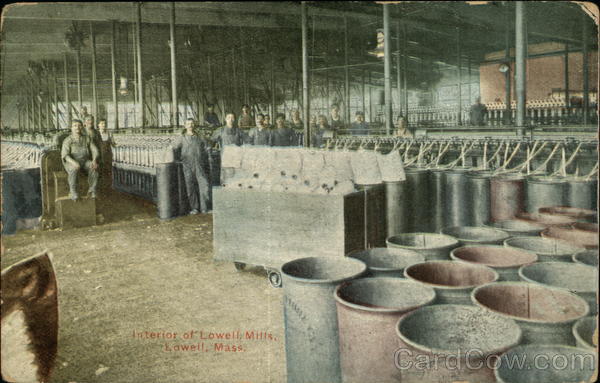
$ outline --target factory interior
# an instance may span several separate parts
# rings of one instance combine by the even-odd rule
[[[16,3],[3,7],[0,46],[1,69],[2,295],[2,382],[343,383],[431,382],[534,383],[592,382],[598,377],[598,7],[591,2],[547,1],[449,1],[398,2],[285,1],[279,2],[110,2]]]

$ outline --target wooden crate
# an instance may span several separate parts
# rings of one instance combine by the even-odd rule
[[[342,257],[352,251],[364,249],[367,245],[374,246],[385,246],[385,227],[377,230],[370,230],[368,226],[385,224],[385,210],[368,212],[368,205],[373,205],[372,200],[382,196],[378,189],[361,191],[345,195],[322,195],[268,192],[222,188],[213,188],[213,208],[214,260],[237,262],[262,266],[278,270],[283,263],[296,258],[312,256]]]

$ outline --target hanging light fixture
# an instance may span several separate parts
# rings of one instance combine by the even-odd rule
[[[128,87],[128,81],[126,77],[122,76],[120,78],[120,84],[119,93],[124,96],[128,95],[129,94]]]
[[[384,30],[382,29],[377,29],[377,47],[373,50],[368,52],[369,54],[377,57],[378,58],[383,58],[384,56]]]

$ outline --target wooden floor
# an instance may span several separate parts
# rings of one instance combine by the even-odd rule
[[[59,351],[52,382],[170,382],[275,382],[285,382],[285,359],[282,309],[281,304],[282,290],[269,287],[263,268],[255,268],[237,273],[232,264],[212,262],[212,215],[187,216],[168,221],[159,220],[152,205],[125,195],[113,195],[109,200],[99,201],[106,223],[90,228],[47,231],[26,231],[3,237],[2,268],[45,249],[52,251],[59,285],[59,310],[60,314]],[[234,339],[204,339],[213,335],[232,332]],[[176,350],[184,345],[200,347],[204,351]],[[256,339],[269,334],[273,340]],[[168,333],[176,333],[176,338],[167,339]],[[194,331],[191,340],[183,337]],[[253,332],[255,339],[245,339]]]

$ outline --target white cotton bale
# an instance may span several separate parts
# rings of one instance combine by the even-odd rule
[[[327,165],[331,166],[336,169],[337,178],[341,180],[350,179],[350,180],[354,179],[350,156],[351,156],[352,152],[347,151],[343,150],[335,151],[327,151],[324,153],[326,166]]]
[[[244,148],[233,145],[228,145],[223,148],[221,160],[221,167],[240,168],[242,164],[243,150]]]
[[[351,164],[354,176],[354,183],[362,185],[367,185],[378,184],[382,182],[382,178],[377,159],[377,153],[373,151],[360,150],[355,152],[351,153]]]
[[[400,154],[398,150],[394,150],[387,154],[377,153],[377,161],[381,174],[382,181],[387,182],[397,182],[406,180],[403,164]]]

